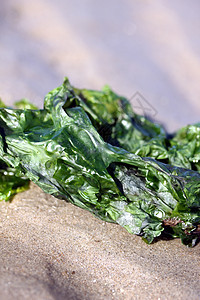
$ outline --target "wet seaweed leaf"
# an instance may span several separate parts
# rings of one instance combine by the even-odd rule
[[[131,233],[141,235],[146,242],[150,243],[166,230],[173,237],[180,237],[185,244],[192,246],[197,242],[199,236],[200,212],[200,174],[196,171],[167,164],[155,159],[169,159],[169,153],[166,144],[166,136],[162,128],[145,119],[133,113],[130,105],[126,99],[116,95],[108,88],[100,92],[73,89],[66,79],[64,84],[51,92],[45,97],[44,108],[40,110],[24,109],[0,109],[0,126],[2,131],[0,145],[0,157],[5,163],[36,183],[46,192],[55,196],[66,200],[80,207],[88,210],[103,220],[120,224]],[[103,127],[110,125],[109,137],[105,137]]]
[[[18,173],[20,172],[14,168],[9,167],[3,160],[0,160],[0,201],[5,200],[3,201],[7,201],[11,200],[14,195],[27,189],[28,189],[29,185],[29,179],[24,177],[22,173]],[[22,108],[25,108],[25,104],[29,104],[28,100],[26,100],[26,103],[23,101],[20,102]],[[2,108],[6,108],[6,106],[2,100],[0,98],[0,107]],[[1,135],[4,139],[4,129],[2,128],[0,129]]]

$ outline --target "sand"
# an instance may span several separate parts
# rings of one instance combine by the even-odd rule
[[[118,91],[128,97],[138,91],[157,109],[156,120],[169,124],[169,129],[173,130],[190,122],[199,121],[199,72],[200,68],[199,45],[196,38],[198,34],[198,1],[193,3],[194,9],[190,11],[191,5],[184,1],[148,1],[147,7],[144,1],[95,1],[65,1],[37,0],[33,2],[22,0],[1,1],[0,22],[0,96],[8,105],[25,96],[41,108],[45,93],[61,83],[65,75],[69,76],[74,85],[92,88],[99,88],[107,82]],[[29,299],[45,300],[54,299],[167,299],[200,299],[200,264],[199,260],[200,244],[191,249],[184,246],[179,239],[159,242],[149,245],[145,244],[140,237],[129,234],[126,230],[115,224],[106,223],[96,218],[88,212],[43,193],[36,185],[32,184],[30,190],[17,195],[11,203],[0,202],[0,300]],[[190,21],[186,29],[185,20]]]
[[[200,261],[199,263],[200,246],[190,249],[181,244],[180,240],[160,241],[151,245],[147,245],[138,237],[130,234],[118,225],[107,223],[97,219],[88,212],[73,206],[73,205],[45,194],[36,186],[32,184],[31,189],[16,196],[12,203],[1,203],[0,230],[0,299],[170,299],[174,298],[181,299],[199,299],[200,295],[199,280]]]

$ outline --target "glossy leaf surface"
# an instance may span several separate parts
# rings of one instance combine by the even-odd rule
[[[73,89],[66,79],[64,84],[46,95],[43,110],[21,109],[1,109],[0,114],[1,138],[0,157],[7,164],[36,183],[46,192],[70,202],[93,213],[100,218],[106,221],[118,223],[131,233],[141,235],[146,242],[150,243],[164,232],[173,237],[180,237],[184,243],[193,246],[197,241],[199,236],[200,212],[200,174],[196,171],[167,164],[155,159],[169,159],[169,150],[165,147],[166,137],[163,129],[144,118],[133,113],[130,105],[126,99],[116,95],[108,88],[100,92]],[[105,129],[107,125],[110,129],[109,136],[105,136]]]

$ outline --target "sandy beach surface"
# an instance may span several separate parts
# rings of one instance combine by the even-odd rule
[[[199,299],[200,294],[199,281],[199,270],[200,264],[199,260],[200,250],[199,246],[190,250],[182,245],[180,240],[160,241],[151,245],[145,244],[140,237],[131,235],[118,225],[103,222],[94,217],[90,213],[63,201],[45,194],[36,186],[32,184],[31,189],[16,196],[12,203],[1,203],[0,228],[0,299],[110,299],[174,299]]]
[[[148,102],[153,109],[148,111],[157,122],[162,122],[170,132],[182,126],[199,121],[200,104],[200,49],[199,2],[194,0],[191,4],[186,1],[129,0],[105,1],[79,0],[69,1],[37,0],[33,2],[22,0],[2,0],[0,14],[0,96],[7,106],[22,98],[28,98],[41,108],[45,94],[62,83],[64,76],[68,76],[74,86],[99,89],[105,84],[111,85],[115,91],[131,99],[133,107],[135,106],[133,95],[138,91],[145,99],[143,110],[149,109]],[[32,183],[30,189],[14,197],[11,203],[0,202],[0,300],[29,299],[45,300],[80,299],[200,299],[200,244],[191,249],[181,244],[180,240],[162,240],[150,245],[145,244],[139,237],[130,234],[118,225],[103,222],[82,209],[43,193],[37,186]]]

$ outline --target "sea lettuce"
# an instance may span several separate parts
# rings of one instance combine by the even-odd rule
[[[148,156],[158,159],[165,159],[169,157],[166,148],[166,132],[162,126],[151,121],[149,119],[134,113],[130,103],[126,98],[118,95],[111,90],[109,86],[105,86],[102,91],[97,91],[82,89],[78,89],[71,86],[67,78],[66,78],[63,85],[52,91],[51,95],[47,95],[45,99],[45,104],[50,100],[48,96],[53,97],[53,94],[59,92],[65,98],[67,95],[67,100],[63,108],[68,108],[78,106],[82,107],[89,117],[92,123],[104,140],[112,145],[121,147],[128,151],[139,155],[143,157]]]
[[[200,171],[200,123],[196,123],[198,124],[189,125],[180,129],[169,142],[170,142],[170,146],[168,150],[169,163],[174,165],[196,170]]]
[[[11,200],[14,195],[27,189],[28,189],[29,185],[29,179],[24,177],[24,175],[20,172],[14,168],[10,167],[2,160],[0,160],[0,201],[4,200],[6,201]],[[17,106],[20,105],[20,107],[24,109],[28,106],[32,108],[36,108],[26,99],[27,100],[23,99],[15,103],[15,107],[19,107]],[[6,108],[6,106],[4,102],[0,99],[0,107],[2,108]],[[3,128],[1,128],[0,131],[3,136]]]
[[[197,171],[164,163],[169,160],[166,135],[163,129],[144,118],[134,114],[127,100],[114,94],[109,88],[102,92],[89,91],[86,97],[86,90],[73,89],[66,79],[64,84],[48,94],[45,98],[43,109],[19,109],[1,108],[0,113],[0,158],[10,167],[14,168],[18,174],[22,174],[37,184],[46,192],[88,210],[103,220],[120,224],[131,233],[141,235],[146,242],[150,243],[163,234],[173,237],[180,237],[185,244],[193,246],[198,242],[200,227],[200,175]],[[105,127],[110,127],[109,136],[105,136],[106,132]],[[123,128],[118,132],[117,128]]]

